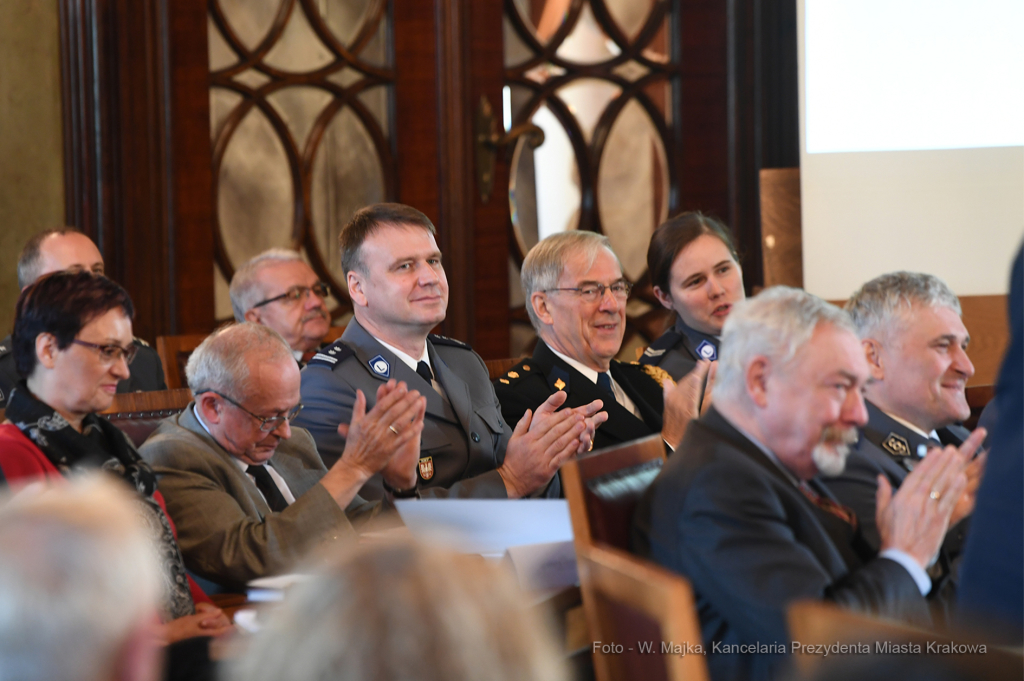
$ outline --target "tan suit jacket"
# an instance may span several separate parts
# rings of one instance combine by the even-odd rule
[[[346,510],[341,508],[318,481],[327,473],[308,431],[293,427],[291,438],[280,443],[270,463],[288,485],[296,501],[281,513],[273,513],[253,482],[196,419],[191,403],[184,411],[165,420],[139,450],[143,457],[152,465],[159,478],[159,486],[178,531],[178,541],[189,570],[234,590],[255,578],[290,571],[311,550],[325,543],[357,539],[349,517],[362,520],[374,515],[380,506],[356,497]]]

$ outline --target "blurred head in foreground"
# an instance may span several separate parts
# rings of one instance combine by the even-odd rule
[[[92,475],[55,488],[34,487],[0,501],[0,679],[24,681],[97,681],[103,679],[134,681],[159,679],[159,642],[154,633],[160,585],[155,554],[138,517],[135,506],[124,487]]]
[[[343,679],[347,681],[386,681],[412,679],[420,681],[562,681],[567,677],[554,648],[555,637],[530,608],[527,600],[509,575],[478,557],[435,552],[412,543],[365,547],[333,557],[315,578],[296,587],[253,641],[247,652],[235,660],[227,679],[254,681],[288,678],[292,681]]]

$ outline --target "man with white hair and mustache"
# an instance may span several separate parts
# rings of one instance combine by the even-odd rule
[[[325,301],[329,294],[329,288],[295,250],[275,248],[263,252],[246,262],[235,272],[230,285],[230,296],[236,322],[248,321],[265,325],[275,330],[285,339],[301,368],[320,346],[330,327],[330,317]]]
[[[687,577],[694,587],[712,680],[776,678],[788,663],[789,642],[784,609],[796,599],[819,599],[881,615],[924,623],[929,619],[925,597],[932,585],[924,569],[942,542],[952,510],[967,485],[959,452],[952,447],[929,454],[894,494],[887,480],[879,480],[876,523],[881,539],[881,552],[872,551],[861,539],[855,514],[832,498],[818,477],[841,473],[848,452],[867,416],[861,393],[870,373],[848,314],[803,291],[778,286],[736,306],[725,325],[712,408],[688,427],[684,439],[646,494],[638,510],[634,538],[638,548],[659,563]]]

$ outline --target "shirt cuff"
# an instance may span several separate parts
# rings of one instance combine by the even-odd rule
[[[905,568],[916,583],[922,596],[926,596],[930,591],[932,587],[932,583],[930,578],[924,569],[912,558],[905,552],[899,549],[893,548],[882,551],[879,555],[880,558],[886,558],[898,563]]]

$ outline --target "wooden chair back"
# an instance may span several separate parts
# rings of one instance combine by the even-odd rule
[[[951,678],[982,678],[987,680],[1020,679],[1024,663],[1020,649],[1012,650],[984,644],[987,652],[971,654],[960,649],[943,649],[944,645],[977,646],[983,644],[976,632],[959,632],[955,635],[922,629],[903,623],[848,610],[829,603],[808,600],[795,602],[788,607],[787,616],[791,639],[807,646],[849,645],[858,647],[851,655],[825,656],[815,647],[793,650],[795,664],[804,677],[828,678],[829,663],[832,659],[839,668],[848,664],[851,657],[875,658],[881,666],[873,670],[865,670],[866,678],[873,678],[884,670],[886,659],[904,659],[907,652],[919,651],[913,657],[922,661],[930,659],[944,670],[952,668],[960,673]],[[910,646],[901,651],[897,646]]]
[[[785,285],[799,288],[803,286],[802,255],[800,173],[799,168],[760,169],[760,200],[764,286]]]
[[[159,336],[156,340],[156,349],[162,363],[165,376],[165,381],[169,390],[187,388],[187,382],[185,368],[191,354],[200,343],[206,338],[208,334],[188,334],[173,336]]]
[[[563,488],[569,506],[576,545],[600,543],[628,551],[633,515],[640,497],[660,471],[665,459],[665,446],[660,436],[656,434],[643,439],[597,451],[566,463],[560,468]]]
[[[577,553],[584,611],[591,639],[604,645],[616,645],[622,648],[596,648],[593,652],[594,670],[597,681],[623,681],[639,679],[647,681],[704,681],[709,678],[704,656],[696,651],[703,643],[692,590],[687,580],[652,563],[620,551],[593,545],[577,546]]]
[[[209,334],[188,334],[186,335],[157,337],[156,344],[157,352],[163,365],[166,383],[169,389],[187,388],[187,380],[185,370],[190,355]],[[331,326],[324,338],[324,343],[331,343],[340,338],[346,327],[342,326]]]
[[[490,380],[493,381],[503,376],[514,366],[524,359],[523,356],[518,358],[502,358],[498,359],[484,360],[488,370]]]
[[[186,388],[163,391],[142,392],[117,394],[111,407],[104,411],[102,415],[127,434],[137,447],[141,446],[157,427],[162,420],[183,410],[192,400],[190,391]]]

